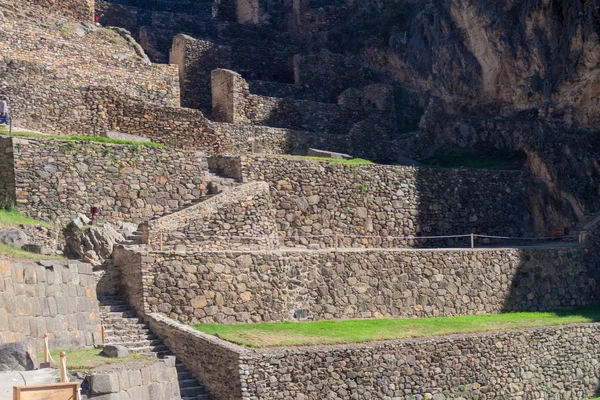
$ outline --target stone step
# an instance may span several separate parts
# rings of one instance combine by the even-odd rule
[[[147,330],[148,326],[141,321],[135,321],[137,320],[130,321],[121,319],[123,320],[111,321],[104,320],[104,326],[105,332],[109,331],[113,331],[117,332],[125,330]]]
[[[111,342],[122,341],[132,342],[150,340],[150,341],[160,339],[154,334],[149,330],[146,332],[141,332],[138,334],[132,334],[125,331],[111,332],[111,335],[105,335],[106,340]]]
[[[161,346],[163,342],[159,339],[155,339],[157,340],[147,340],[133,341],[129,341],[111,342],[110,344],[116,345],[120,345],[129,348],[148,347],[152,347]]]
[[[179,379],[179,385],[180,389],[187,388],[200,387],[198,380],[196,378],[182,379],[178,373]]]
[[[108,312],[102,312],[100,313],[102,318],[111,319],[137,319],[137,315],[135,311],[134,311],[130,309],[126,311]]]
[[[193,387],[187,387],[181,388],[180,386],[180,392],[182,397],[190,397],[194,398],[194,397],[199,395],[206,394],[204,387],[200,386],[195,386]]]
[[[117,312],[128,312],[132,311],[130,306],[126,304],[121,304],[123,305],[101,305],[100,308],[100,312],[102,313]]]

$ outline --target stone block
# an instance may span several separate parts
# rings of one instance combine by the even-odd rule
[[[90,390],[92,394],[101,394],[118,393],[120,388],[119,384],[118,375],[114,373],[109,373],[105,374],[92,374],[89,380],[90,386]]]
[[[130,354],[129,353],[128,349],[124,346],[118,345],[104,345],[103,348],[103,355],[110,358],[122,358],[126,357]]]

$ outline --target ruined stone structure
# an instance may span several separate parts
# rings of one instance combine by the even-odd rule
[[[42,332],[50,331],[54,348],[96,345],[101,313],[110,341],[166,357],[172,352],[191,372],[169,359],[148,369],[102,376],[95,394],[102,398],[206,398],[205,386],[216,400],[360,398],[424,399],[481,398],[585,398],[597,392],[597,323],[370,344],[251,350],[196,331],[180,323],[236,323],[400,317],[426,317],[559,309],[598,304],[599,254],[596,212],[599,206],[598,130],[598,10],[591,2],[414,1],[237,0],[191,1],[157,0],[33,0],[0,3],[0,95],[8,94],[15,126],[61,135],[144,137],[164,146],[127,146],[66,140],[0,137],[0,206],[15,204],[28,216],[63,223],[74,214],[99,205],[102,218],[139,222],[139,230],[117,247],[99,287],[105,297],[99,309],[90,265],[73,262],[40,265],[0,260],[0,342],[32,337],[39,347]],[[527,171],[452,169],[382,165],[348,165],[288,157],[307,154],[309,148],[336,151],[384,163],[432,162],[442,153],[490,154],[522,151]],[[552,242],[541,246],[492,248],[468,249],[469,233],[478,234],[474,246],[497,244],[500,236],[519,238],[550,234],[553,228],[566,228],[566,233],[591,231],[583,243]],[[108,30],[89,24],[94,10],[100,21]],[[206,158],[217,146],[221,156]]]

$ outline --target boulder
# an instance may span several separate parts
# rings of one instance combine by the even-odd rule
[[[125,238],[111,223],[106,223],[90,226],[80,226],[79,221],[71,221],[64,230],[65,243],[65,253],[67,257],[75,259],[80,259],[93,265],[100,265],[112,255],[114,245],[125,240]],[[134,228],[128,225],[124,225],[124,230],[129,231]]]
[[[29,243],[29,239],[27,235],[22,231],[18,229],[14,228],[7,228],[0,231],[0,242],[13,247],[20,248],[25,245]]]
[[[38,363],[35,354],[34,348],[25,342],[17,342],[15,343],[0,344],[0,371],[4,372],[9,371],[30,371],[38,368]]]
[[[128,356],[129,355],[129,351],[125,346],[117,345],[107,345],[103,346],[103,355],[110,358],[123,358]]]

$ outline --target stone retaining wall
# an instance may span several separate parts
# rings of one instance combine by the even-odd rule
[[[25,0],[24,1],[57,11],[66,15],[82,21],[93,22],[95,0]]]
[[[15,192],[14,159],[13,156],[11,139],[0,136],[0,207],[16,203]]]
[[[195,152],[145,146],[128,146],[89,142],[12,138],[5,141],[12,141],[13,145],[6,147],[6,153],[12,149],[16,182],[16,203],[20,211],[32,217],[48,221],[65,221],[78,212],[88,214],[91,206],[99,206],[101,218],[123,220],[139,222],[175,210],[202,196],[206,184],[204,175],[206,166],[201,154]]]
[[[339,246],[364,247],[386,247],[467,245],[467,238],[435,240],[413,239],[420,236],[461,235],[472,233],[518,237],[532,235],[532,220],[529,210],[527,191],[531,182],[528,173],[518,171],[441,169],[378,165],[348,165],[287,157],[242,156],[238,157],[221,157],[210,161],[222,172],[244,182],[259,180],[270,183],[281,236],[301,236],[301,240],[289,239],[284,243],[289,246],[316,244],[326,247],[333,247],[335,234],[339,235]]]
[[[172,254],[156,252],[150,254],[130,252],[128,257],[114,261],[121,271],[127,271],[123,279],[123,286],[135,288],[137,308],[149,312],[158,312],[185,323],[223,323],[397,317],[424,317],[466,315],[512,311],[551,310],[598,304],[596,285],[600,278],[595,268],[600,262],[591,258],[583,247],[563,248],[537,248],[454,250],[358,250],[320,251],[284,250],[273,252],[208,251]]]
[[[341,106],[336,103],[322,103],[291,98],[283,98],[263,96],[250,93],[249,84],[239,73],[225,69],[212,70],[212,95],[213,117],[219,121],[240,124],[254,124],[339,135],[348,134],[354,124],[360,121],[372,118],[381,122],[395,123],[395,113],[390,120],[390,113],[380,112],[378,104],[361,104],[357,107],[342,100]]]
[[[180,361],[184,364],[216,400],[234,400],[242,398],[243,386],[240,377],[239,361],[241,348],[210,335],[205,334],[158,314],[148,314],[144,317],[152,331],[159,336]]]
[[[43,338],[45,333],[50,333],[50,346],[54,349],[78,348],[100,344],[101,340],[99,307],[97,299],[94,278],[91,265],[77,262],[51,261],[48,268],[30,261],[21,261],[0,259],[0,344],[31,339],[39,352],[43,350]]]
[[[86,377],[89,389],[88,398],[103,400],[109,399],[130,400],[181,400],[181,397],[176,366],[176,360],[174,356],[168,356],[163,359],[146,363],[145,360],[131,363],[131,365],[119,365],[112,367],[113,371],[93,373]],[[148,364],[141,366],[142,362]]]
[[[250,349],[235,345],[198,331],[157,314],[149,314],[146,318],[152,330],[165,339],[170,348],[205,385],[215,400],[264,400],[288,398],[308,400],[374,398],[390,398],[402,400],[425,399],[445,400],[456,399],[585,399],[595,395],[600,382],[596,374],[599,355],[600,325],[596,323],[546,327],[510,331],[433,337],[379,342],[375,343],[324,346]]]
[[[255,182],[234,188],[193,206],[173,214],[148,222],[148,242],[150,248],[157,250],[217,250],[240,249],[250,250],[257,249],[274,249],[279,243],[275,221],[275,212],[271,201],[268,183],[260,182]]]
[[[373,398],[450,400],[455,399],[584,399],[596,396],[600,381],[597,376],[597,366],[600,355],[600,324],[584,324],[579,325],[442,337],[433,337],[415,340],[389,341],[375,344],[289,348],[273,350],[264,349],[243,358],[239,366],[245,400],[292,398],[307,400]]]

